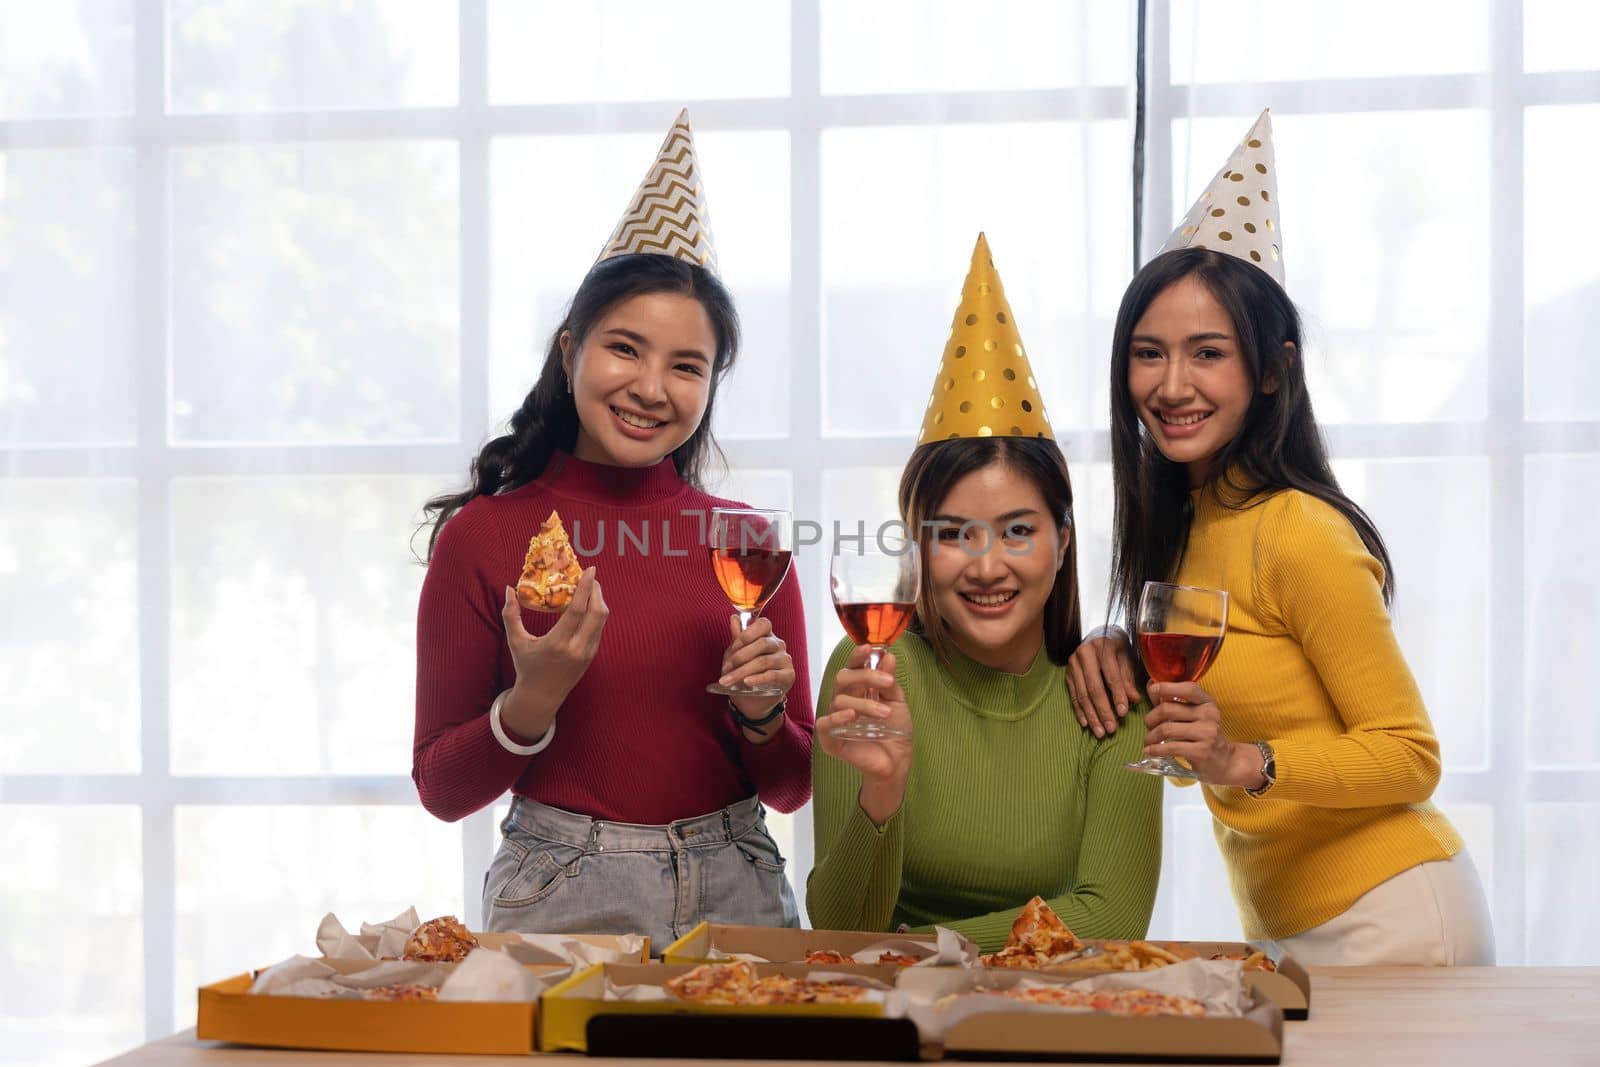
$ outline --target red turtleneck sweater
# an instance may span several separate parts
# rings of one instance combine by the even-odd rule
[[[425,809],[443,820],[457,820],[498,800],[507,790],[541,803],[611,821],[657,824],[705,814],[755,794],[777,811],[794,811],[809,799],[814,716],[808,674],[804,618],[797,578],[791,573],[764,610],[793,658],[796,673],[780,734],[765,744],[751,744],[733,721],[726,699],[704,689],[717,678],[733,611],[712,573],[703,535],[711,507],[740,505],[710,496],[684,483],[669,459],[644,470],[604,466],[558,454],[542,477],[506,495],[477,497],[449,520],[439,536],[421,592],[418,617],[416,713],[412,774]],[[558,511],[585,567],[593,564],[610,612],[595,658],[559,710],[553,742],[539,754],[521,757],[505,750],[491,734],[487,712],[494,698],[516,679],[500,612],[506,586],[517,583],[529,539],[553,510]],[[535,636],[548,631],[558,616],[525,610],[523,623]]]

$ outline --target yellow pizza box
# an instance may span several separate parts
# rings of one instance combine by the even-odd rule
[[[526,1054],[536,1051],[537,1002],[469,1002],[391,1001],[250,994],[256,973],[247,973],[199,988],[197,1038],[276,1048],[384,1052]],[[353,973],[378,961],[326,961],[341,973]],[[557,964],[530,967],[538,973],[556,973],[564,969]]]
[[[1309,1018],[1311,999],[1311,977],[1304,967],[1290,956],[1274,951],[1266,951],[1276,966],[1276,971],[1246,970],[1244,977],[1247,987],[1269,999],[1282,1010],[1285,1020],[1303,1020]],[[1247,956],[1260,947],[1243,942],[1190,941],[1161,941],[1151,940],[1151,944],[1170,949],[1181,955],[1193,954],[1206,959],[1216,955]],[[1042,972],[1087,977],[1089,972],[1075,971],[1070,963],[1060,968],[1049,968]],[[1104,945],[1104,941],[1085,938],[1085,944]]]
[[[738,954],[754,955],[774,963],[798,963],[812,950],[833,950],[847,955],[886,940],[910,941],[928,945],[930,952],[934,947],[933,935],[900,935],[882,932],[842,931],[750,926],[702,922],[665,949],[662,962],[670,964],[703,963]],[[822,965],[834,969],[868,966],[875,971],[877,966],[856,964],[844,965]]]
[[[661,986],[695,965],[653,964],[596,964],[547,989],[540,1002],[538,1045],[543,1052],[579,1051],[597,1055],[663,1055],[663,1049],[680,1056],[751,1056],[751,1049],[782,1048],[786,1057],[819,1058],[916,1059],[919,1051],[915,1027],[909,1020],[885,1018],[883,1004],[717,1005],[672,1000],[605,1000],[606,984]],[[799,965],[758,964],[757,976],[806,977],[817,969]]]
[[[946,1058],[1063,1059],[1126,1062],[1213,1062],[1279,1064],[1282,1055],[1283,1013],[1273,1003],[1258,994],[1251,1012],[1241,1017],[1127,1016],[1075,1011],[987,1011],[962,1018],[950,1027],[941,1045],[929,1052]],[[976,975],[970,968],[914,968],[903,972],[897,985],[903,993],[931,1000],[969,990]],[[1005,988],[1025,980],[1072,982],[1075,978],[1033,971],[989,969],[982,974],[985,986]]]

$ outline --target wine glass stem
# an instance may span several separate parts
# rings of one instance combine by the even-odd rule
[[[887,647],[879,645],[870,645],[866,665],[869,670],[877,671],[882,659]],[[875,688],[869,687],[866,692],[867,699],[878,700],[878,694]]]
[[[755,611],[741,608],[737,608],[736,612],[740,622],[741,631],[748,629],[756,616]]]

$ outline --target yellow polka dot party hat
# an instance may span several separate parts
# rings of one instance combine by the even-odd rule
[[[1281,286],[1285,284],[1276,177],[1270,114],[1265,109],[1161,249],[1161,253],[1188,247],[1208,248],[1251,262],[1271,275]]]
[[[1044,405],[984,233],[979,233],[966,280],[918,438],[918,445],[962,437],[1018,436],[1054,439]]]

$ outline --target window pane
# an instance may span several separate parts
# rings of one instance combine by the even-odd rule
[[[1106,357],[1115,311],[1129,273],[1128,126],[1126,122],[831,129],[822,135],[823,421],[826,434],[916,436],[980,229],[987,232],[996,264],[1053,424],[1059,429],[1104,425],[1107,406]]]
[[[1412,0],[1398,4],[1384,0],[1349,0],[1337,5],[1286,4],[1272,0],[1173,0],[1171,12],[1171,63],[1174,82],[1251,82],[1479,72],[1488,68],[1489,0]]]
[[[586,3],[527,3],[523,0],[489,0],[489,88],[493,104],[587,103],[591,101],[656,100],[682,101],[726,97],[775,97],[789,93],[789,3],[781,2],[750,3],[745,0],[695,0],[666,4],[653,0],[598,0]]]
[[[492,240],[490,410],[497,421],[514,411],[536,379],[549,340],[573,294],[629,202],[661,143],[660,133],[622,135],[518,138],[495,141],[491,154]],[[726,133],[695,133],[722,277],[735,298],[741,319],[743,343],[734,371],[719,392],[713,427],[721,437],[786,436],[789,427],[788,388],[791,343],[789,281],[790,242],[788,136],[780,132]]]
[[[1525,460],[1524,509],[1524,568],[1526,744],[1530,764],[1600,766],[1600,715],[1573,713],[1575,672],[1594,660],[1594,634],[1600,630],[1600,530],[1594,522],[1594,501],[1600,498],[1600,455],[1540,455]]]
[[[458,54],[456,5],[428,0],[347,0],[333,5],[320,0],[168,0],[169,92],[172,110],[178,113],[440,106],[455,105],[457,98]]]
[[[125,150],[82,150],[0,151],[0,295],[0,444],[70,445],[131,442],[134,436],[133,155]]]
[[[1305,316],[1308,377],[1318,416],[1324,422],[1415,422],[1482,419],[1485,415],[1488,288],[1488,117],[1483,111],[1274,116],[1288,290]],[[1227,157],[1251,118],[1240,117],[1174,123],[1174,217],[1180,218]]]
[[[4,679],[6,713],[0,716],[0,774],[136,773],[140,766],[140,715],[136,497],[130,481],[0,479],[0,621],[0,678]]]
[[[1594,70],[1600,67],[1600,54],[1594,43],[1600,39],[1600,8],[1592,3],[1570,0],[1521,0],[1525,70],[1531,71]]]
[[[1593,831],[1600,822],[1600,804],[1591,803],[1529,804],[1527,815],[1526,963],[1535,966],[1592,966],[1600,963],[1600,914],[1592,905],[1593,887],[1600,878],[1600,840]]]
[[[124,114],[133,111],[134,0],[57,0],[43,4],[28,0],[0,0],[0,119],[29,119]]]
[[[440,478],[367,476],[358,478],[179,479],[173,485],[172,763],[178,774],[409,774],[414,714],[414,656],[416,604],[424,569],[411,558],[408,540],[423,501],[439,489]],[[426,542],[425,530],[417,535],[418,552]]]
[[[1486,769],[1490,758],[1489,727],[1489,582],[1462,577],[1482,574],[1489,557],[1488,462],[1481,458],[1336,462],[1335,471],[1346,494],[1367,512],[1384,540],[1393,561],[1397,592],[1391,609],[1397,637],[1419,687],[1441,747],[1445,771]]]
[[[423,919],[445,914],[462,915],[463,886],[460,826],[436,821],[419,807],[291,806],[258,808],[191,806],[176,809],[176,939],[174,1007],[178,1029],[195,1024],[197,987],[280,961],[296,953],[316,955],[315,934],[321,918],[331,910],[351,930],[364,921],[382,921],[414,905]]]
[[[979,6],[951,0],[821,0],[821,87],[828,94],[1035,89],[1126,83],[1132,76],[1134,17],[1130,3],[1083,0],[992,0]]]
[[[453,145],[437,143],[321,143],[298,146],[208,147],[173,152],[172,436],[181,443],[453,440],[458,434],[458,225],[456,152]]]
[[[40,806],[7,804],[0,811],[0,910],[7,918],[0,938],[0,1037],[0,1065],[75,1065],[102,1060],[141,1042],[144,1037],[141,823],[138,808],[126,806]]]
[[[1600,418],[1600,366],[1588,341],[1600,333],[1600,265],[1592,251],[1600,239],[1600,221],[1593,210],[1576,209],[1572,176],[1600,173],[1600,104],[1570,107],[1529,107],[1526,113],[1524,182],[1525,240],[1524,255],[1525,343],[1525,412],[1530,419],[1583,420]]]
[[[1242,931],[1225,864],[1215,840],[1213,816],[1203,803],[1168,804],[1164,865],[1158,894],[1157,915],[1171,915],[1171,929],[1151,928],[1151,937],[1191,940],[1241,940]]]

